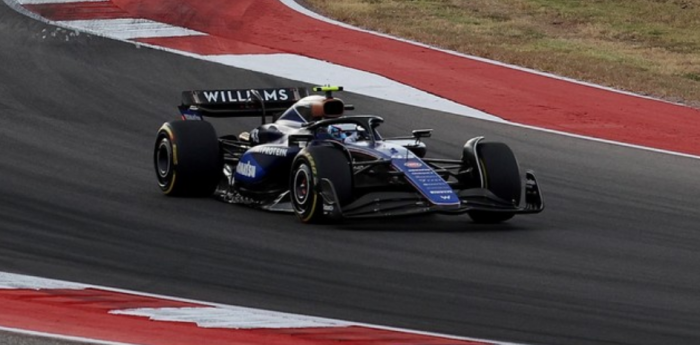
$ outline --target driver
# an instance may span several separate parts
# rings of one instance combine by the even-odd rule
[[[327,132],[329,136],[333,139],[346,143],[352,143],[357,141],[359,137],[357,130],[353,130],[351,135],[348,136],[346,132],[340,126],[334,125],[329,125],[327,128]]]
[[[333,125],[329,125],[327,128],[327,132],[331,138],[336,139],[334,140],[344,141],[347,137],[347,136],[339,126]]]

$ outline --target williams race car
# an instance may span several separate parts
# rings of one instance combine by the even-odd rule
[[[179,109],[183,119],[165,123],[158,132],[154,152],[154,163],[159,186],[164,194],[171,196],[213,196],[226,202],[247,205],[266,210],[292,212],[304,223],[346,218],[395,216],[421,213],[468,214],[476,223],[495,223],[507,220],[518,214],[540,213],[544,207],[543,198],[533,173],[529,170],[523,177],[513,152],[503,143],[483,141],[483,136],[466,141],[460,159],[438,159],[425,157],[427,149],[422,139],[431,136],[431,129],[415,129],[409,137],[383,138],[378,130],[384,119],[374,115],[344,116],[345,111],[354,109],[332,94],[343,88],[326,86],[312,89],[325,95],[310,95],[306,88],[297,88],[184,91]],[[251,131],[233,135],[218,136],[213,125],[203,119],[220,117],[261,116],[262,124]]]

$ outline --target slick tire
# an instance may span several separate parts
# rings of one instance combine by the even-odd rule
[[[352,199],[353,175],[348,155],[340,148],[329,146],[313,146],[307,148],[296,157],[292,165],[290,180],[290,193],[294,212],[303,223],[318,223],[330,220],[324,216],[323,201],[320,191],[319,183],[324,178],[329,179],[335,190],[340,206],[346,205]]]
[[[522,184],[519,167],[515,156],[510,148],[505,143],[491,142],[481,143],[477,146],[478,155],[484,176],[485,184],[485,188],[500,198],[512,203],[517,206],[520,202],[522,190]],[[471,211],[467,213],[475,223],[499,223],[511,219],[515,213],[507,212]]]
[[[212,194],[220,180],[223,170],[223,161],[216,132],[210,123],[202,121],[172,121],[164,124],[158,132],[154,150],[154,165],[159,187],[165,195],[171,196],[194,197],[206,197]]]

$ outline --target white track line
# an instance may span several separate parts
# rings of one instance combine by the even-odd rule
[[[0,290],[5,289],[27,289],[31,290],[48,289],[70,289],[81,290],[87,288],[87,285],[55,280],[47,279],[15,274],[0,272]]]
[[[351,323],[297,315],[233,306],[213,307],[141,308],[110,311],[110,314],[147,317],[151,320],[157,321],[186,322],[195,323],[200,328],[220,328],[243,329],[270,328],[330,328],[351,326]]]
[[[328,62],[291,54],[270,54],[268,55],[228,55],[208,56],[202,57],[207,60],[234,67],[260,72],[313,84],[338,84],[343,86],[345,90],[363,95],[419,107],[439,110],[475,118],[498,122],[505,122],[500,118],[434,95],[373,73],[357,70]]]
[[[205,35],[204,33],[193,30],[144,19],[121,18],[119,19],[85,20],[64,21],[58,22],[63,26],[77,30],[82,30],[92,32],[96,32],[107,37],[125,40],[140,38],[163,37],[171,37],[192,36]]]

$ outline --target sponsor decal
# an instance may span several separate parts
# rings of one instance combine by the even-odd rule
[[[183,116],[185,120],[196,120],[201,121],[202,119],[202,117],[198,115],[188,114],[189,113],[184,113]]]
[[[419,168],[423,166],[423,164],[419,162],[415,161],[411,161],[404,163],[404,167],[405,166],[409,168]]]
[[[437,185],[444,186],[445,183],[443,179],[441,178],[417,178],[417,180],[423,182],[423,185],[427,185],[429,183],[435,183],[431,185]]]
[[[202,94],[208,103],[235,103],[246,102],[251,98],[251,94],[250,90],[222,90],[220,91],[202,91]],[[266,89],[264,90],[259,90],[264,101],[285,101],[290,99],[289,94],[287,89]]]
[[[256,176],[256,168],[254,165],[249,162],[241,162],[237,165],[236,169],[236,173],[246,177],[255,178]]]
[[[452,190],[434,190],[429,192],[431,193],[429,194],[451,194],[452,192]]]
[[[443,196],[439,196],[444,200],[448,200],[452,198],[451,197],[450,195],[441,195]]]
[[[287,90],[283,89],[279,90],[264,90],[262,95],[264,99],[264,100],[269,101],[267,100],[272,100],[276,101],[281,100],[281,101],[288,100]]]
[[[308,159],[314,178],[314,182],[315,180],[315,176],[319,175],[318,174],[315,162],[312,156],[311,156],[308,152],[304,154]]]
[[[335,206],[331,205],[324,204],[323,207],[323,211],[329,213],[327,212],[332,212],[334,211],[334,207]]]
[[[202,118],[200,114],[195,110],[191,109],[183,109],[185,110],[181,110],[181,113],[183,120],[202,120]]]
[[[253,152],[259,153],[272,156],[285,157],[287,156],[288,149],[287,148],[279,147],[272,147],[260,146],[262,147],[257,147],[253,149]]]

